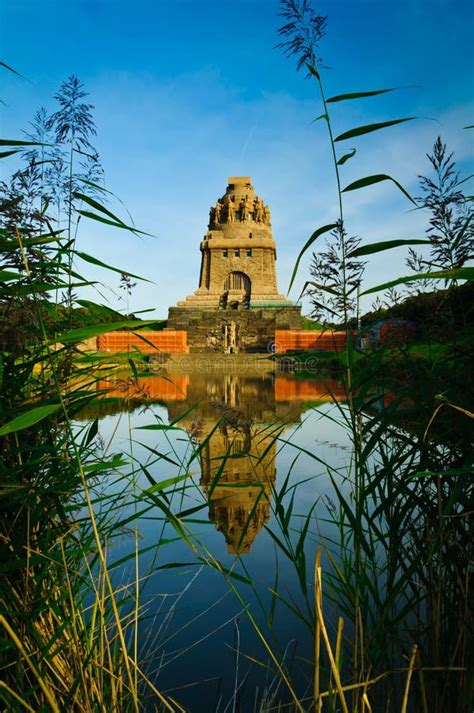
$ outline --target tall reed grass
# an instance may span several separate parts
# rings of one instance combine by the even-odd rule
[[[351,438],[352,450],[346,474],[351,497],[341,485],[341,473],[328,469],[337,500],[329,506],[329,515],[339,530],[339,541],[324,544],[331,566],[326,575],[333,599],[351,625],[351,637],[343,646],[346,671],[351,673],[353,689],[351,700],[352,710],[367,709],[370,685],[357,689],[358,682],[382,675],[386,683],[382,696],[376,694],[377,706],[393,704],[401,694],[401,710],[407,710],[408,688],[389,687],[386,672],[400,665],[405,655],[415,676],[411,684],[411,705],[420,710],[468,710],[472,696],[468,639],[472,623],[469,612],[469,573],[472,548],[468,541],[473,519],[468,503],[472,497],[472,390],[470,381],[464,394],[456,386],[459,370],[470,376],[469,359],[451,343],[451,368],[448,373],[431,360],[416,363],[405,348],[393,351],[394,368],[388,369],[382,350],[355,358],[356,337],[349,328],[350,306],[361,289],[361,268],[352,266],[351,260],[429,239],[383,241],[363,246],[350,245],[346,239],[345,194],[387,181],[398,188],[413,205],[417,203],[399,182],[387,174],[368,175],[344,186],[344,165],[356,155],[356,148],[339,154],[339,147],[364,135],[412,121],[414,117],[403,117],[349,129],[336,136],[333,130],[333,114],[341,103],[370,99],[393,89],[352,92],[328,97],[323,82],[324,69],[318,58],[318,47],[326,28],[326,17],[318,16],[308,1],[283,0],[281,6],[285,24],[280,28],[282,50],[297,57],[298,68],[305,68],[317,87],[323,113],[318,117],[326,126],[333,159],[339,214],[335,223],[317,228],[299,254],[290,285],[294,282],[301,256],[329,230],[339,234],[338,253],[332,253],[334,279],[329,284],[323,279],[317,286],[318,298],[324,301],[325,292],[347,331],[348,344],[344,375],[348,408],[334,402]],[[473,270],[462,263],[442,265],[440,270],[405,277],[365,290],[366,294],[415,281],[432,282],[443,278],[451,291],[457,289],[458,279],[473,280]],[[455,250],[463,240],[471,240],[467,233],[473,213],[465,200],[466,210],[456,229],[443,235]],[[441,229],[442,208],[430,205],[438,220],[429,230]],[[381,396],[392,391],[391,399],[379,408]]]

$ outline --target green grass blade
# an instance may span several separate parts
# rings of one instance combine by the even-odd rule
[[[419,280],[431,279],[442,280],[474,280],[474,267],[467,267],[448,270],[444,270],[435,272],[423,273],[402,277],[395,280],[378,285],[368,290],[364,291],[361,295],[365,295],[388,289],[395,286]]]
[[[93,264],[111,271],[121,274],[125,274],[136,279],[150,283],[152,283],[152,281],[141,276],[134,274],[122,269],[113,267],[90,255],[81,251],[75,251],[75,254],[88,263]]]
[[[348,253],[346,257],[349,258],[353,258],[368,255],[402,246],[410,245],[431,244],[431,240],[415,239],[398,239],[394,240],[382,241],[363,246],[362,246]]]
[[[155,321],[145,321],[141,322],[137,326],[137,321],[126,320],[119,322],[114,322],[77,328],[58,336],[53,339],[52,342],[70,343],[71,342],[80,342],[90,338],[104,334],[108,332],[133,327],[136,329],[141,328],[155,324]]]
[[[5,139],[0,139],[0,146],[16,147],[16,146],[20,147],[29,146],[52,146],[49,144],[32,141],[25,141]]]
[[[343,165],[351,158],[356,154],[356,149],[354,148],[348,152],[341,157],[337,162],[337,165]]]
[[[407,198],[415,205],[417,204],[412,197],[400,183],[387,174],[376,174],[355,181],[347,186],[342,191],[342,193],[360,189],[366,187],[385,181],[392,181]]]
[[[97,214],[91,212],[89,211],[79,210],[77,211],[80,215],[105,224],[114,227],[126,230],[133,233],[138,234],[154,237],[153,235],[137,229],[122,222],[118,222],[107,219]]]
[[[306,251],[315,241],[319,237],[323,234],[337,227],[335,223],[333,223],[321,227],[316,230],[311,236],[305,244],[303,248],[300,252],[296,261],[291,278],[287,294],[290,292],[297,273],[298,268],[302,257]]]
[[[310,63],[305,63],[308,70],[318,81],[320,80],[320,76],[317,70],[314,66],[309,64]]]
[[[4,68],[8,71],[27,81],[30,81],[26,79],[26,78],[13,68],[4,62],[0,60],[0,66]]]
[[[49,405],[36,407],[18,416],[0,428],[0,436],[2,436],[28,428],[46,418],[61,408],[61,404],[53,404]]]
[[[24,275],[7,271],[1,270],[0,273],[0,282],[5,282],[22,279],[26,276]]]
[[[351,100],[370,97],[394,91],[397,90],[394,88],[389,88],[387,89],[358,92],[336,95],[327,99],[326,98],[326,103],[334,103],[342,101]]]
[[[398,119],[361,126],[347,131],[335,138],[334,141],[336,142],[360,136],[402,123],[414,120],[417,117],[408,117],[406,118]]]

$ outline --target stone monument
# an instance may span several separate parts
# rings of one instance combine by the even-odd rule
[[[169,310],[168,328],[187,330],[190,352],[216,352],[233,353],[253,351],[267,351],[274,337],[274,329],[293,329],[301,327],[300,309],[278,292],[276,276],[276,247],[272,235],[269,208],[255,192],[249,177],[229,177],[226,192],[210,210],[208,229],[200,245],[201,265],[198,290]]]

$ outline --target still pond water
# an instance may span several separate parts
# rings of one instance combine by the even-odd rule
[[[303,610],[305,606],[295,566],[278,548],[271,533],[284,540],[274,507],[284,487],[287,492],[282,501],[286,509],[292,500],[293,512],[289,527],[295,543],[309,511],[314,506],[305,545],[308,586],[312,583],[315,552],[321,540],[332,536],[327,509],[331,502],[331,484],[326,465],[340,473],[342,488],[350,459],[349,437],[340,422],[344,409],[342,386],[335,379],[303,378],[292,374],[252,373],[230,373],[215,368],[187,373],[172,371],[140,378],[137,382],[117,378],[99,386],[109,388],[108,397],[87,413],[86,418],[99,418],[99,435],[106,454],[121,453],[129,465],[100,485],[98,493],[108,497],[97,506],[117,523],[108,556],[110,563],[126,560],[113,570],[116,584],[133,583],[135,562],[125,559],[135,551],[133,514],[138,513],[142,617],[140,641],[144,669],[158,688],[172,696],[191,712],[257,710],[263,698],[285,701],[289,698],[269,662],[269,658],[244,609],[251,613],[278,657],[285,657],[301,696],[311,684],[312,637],[308,628],[290,609],[272,595],[272,591]],[[161,502],[182,519],[199,554],[253,583],[231,578],[239,597],[231,589],[222,573],[202,563],[193,548],[180,537],[156,502]],[[330,627],[336,615],[329,607],[326,612]],[[158,484],[171,479],[164,491]],[[265,620],[272,616],[271,632]],[[172,431],[162,428],[172,423]]]

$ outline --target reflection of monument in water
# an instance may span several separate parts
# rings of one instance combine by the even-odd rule
[[[257,534],[270,517],[272,490],[276,476],[277,433],[281,431],[277,421],[289,418],[282,410],[279,420],[272,378],[244,377],[223,375],[219,377],[194,378],[188,386],[187,403],[197,403],[196,408],[180,422],[202,445],[200,456],[201,468],[200,484],[209,502],[209,517],[224,535],[229,552],[242,554],[249,552]],[[168,405],[169,419],[174,420],[183,410],[183,403],[170,403]],[[299,421],[299,412],[294,421]]]
[[[240,412],[230,408],[216,406],[216,410],[221,412],[218,426],[204,446],[201,452],[201,478],[200,483],[209,501],[209,518],[216,523],[217,529],[223,533],[229,553],[243,554],[249,551],[257,534],[270,517],[270,503],[276,476],[276,441],[274,435],[264,434],[256,427]]]
[[[258,533],[270,518],[272,491],[276,477],[277,434],[281,433],[284,424],[290,426],[300,422],[301,415],[313,403],[345,398],[343,388],[337,381],[329,379],[325,381],[298,379],[285,375],[228,375],[216,373],[196,373],[188,374],[168,372],[162,376],[143,377],[138,380],[111,379],[97,384],[98,390],[117,400],[108,403],[108,412],[121,411],[120,399],[131,401],[159,401],[166,404],[169,422],[176,421],[202,446],[200,454],[201,477],[200,484],[209,502],[209,517],[224,535],[229,553],[248,553]]]
[[[193,374],[188,384],[185,402],[168,402],[169,421],[174,420],[189,407],[196,404],[192,412],[179,422],[203,445],[200,456],[201,466],[200,484],[209,500],[209,517],[224,535],[229,552],[242,554],[249,552],[257,534],[270,517],[272,492],[276,477],[277,434],[281,433],[284,423],[287,427],[299,422],[309,402],[322,402],[344,397],[344,390],[337,381],[298,380],[284,376],[253,376],[205,375]]]
[[[272,234],[269,208],[255,192],[249,177],[229,177],[226,192],[211,209],[208,229],[200,246],[202,255],[198,290],[169,310],[168,328],[186,331],[190,352],[266,352],[269,344],[274,341],[275,329],[292,329],[301,327],[300,309],[278,292],[276,274],[276,247]]]

